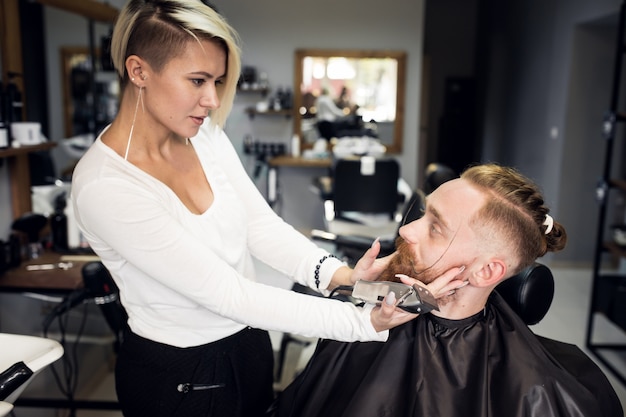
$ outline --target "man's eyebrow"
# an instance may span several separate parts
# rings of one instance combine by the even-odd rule
[[[441,214],[436,208],[431,205],[427,203],[426,206],[426,211],[431,213],[444,228],[451,232],[453,231],[447,221],[443,218]]]

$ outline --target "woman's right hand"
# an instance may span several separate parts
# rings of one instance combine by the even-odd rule
[[[396,307],[396,300],[394,292],[390,292],[384,299],[380,306],[374,307],[371,312],[371,322],[375,330],[378,332],[384,331],[405,323],[419,316]]]

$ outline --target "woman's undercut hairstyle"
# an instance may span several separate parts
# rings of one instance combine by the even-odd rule
[[[120,12],[113,31],[111,45],[111,54],[113,63],[120,77],[122,90],[129,81],[129,74],[126,73],[125,62],[129,56],[136,55],[147,61],[156,72],[162,70],[167,63],[181,54],[188,42],[212,41],[223,47],[227,57],[226,72],[223,85],[218,86],[217,92],[221,103],[219,108],[211,112],[211,124],[223,126],[232,107],[241,70],[239,38],[235,31],[219,13],[199,0],[130,0]]]

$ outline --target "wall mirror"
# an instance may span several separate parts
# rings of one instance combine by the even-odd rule
[[[335,104],[342,109],[346,116],[352,116],[360,121],[362,127],[380,140],[389,153],[400,153],[402,149],[406,60],[406,53],[401,51],[373,50],[298,49],[295,53],[294,96],[294,133],[300,136],[303,149],[310,148],[318,138],[329,136],[320,130],[319,122],[321,117],[317,107],[319,96],[326,92]]]
[[[112,71],[103,71],[98,62],[100,58],[99,49],[95,50],[96,56],[92,61],[88,47],[61,47],[60,51],[62,67],[61,75],[62,79],[65,134],[66,138],[87,133],[98,132],[110,122],[117,112],[119,96],[119,84],[116,73]],[[95,95],[91,85],[92,67],[95,63],[96,67],[94,75]]]

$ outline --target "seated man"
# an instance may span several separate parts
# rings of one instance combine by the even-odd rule
[[[392,330],[387,343],[343,343],[325,340],[320,342],[308,366],[280,396],[271,413],[278,417],[331,416],[335,417],[426,416],[465,417],[469,416],[520,417],[583,416],[623,416],[620,402],[606,378],[592,361],[574,346],[537,337],[494,290],[497,284],[519,272],[549,251],[560,251],[566,244],[566,234],[562,225],[552,219],[537,187],[513,169],[488,164],[469,168],[458,178],[445,183],[428,196],[424,216],[400,229],[396,253],[381,280],[391,280],[399,273],[427,282],[454,266],[465,266],[461,276],[468,284],[439,300],[439,310],[421,316]],[[415,280],[402,278],[403,283],[412,285]]]
[[[346,136],[364,136],[366,132],[363,128],[361,117],[353,113],[348,109],[339,108],[331,97],[327,88],[324,88],[316,100],[316,106],[317,127],[321,137],[328,140],[334,137],[338,138]]]

